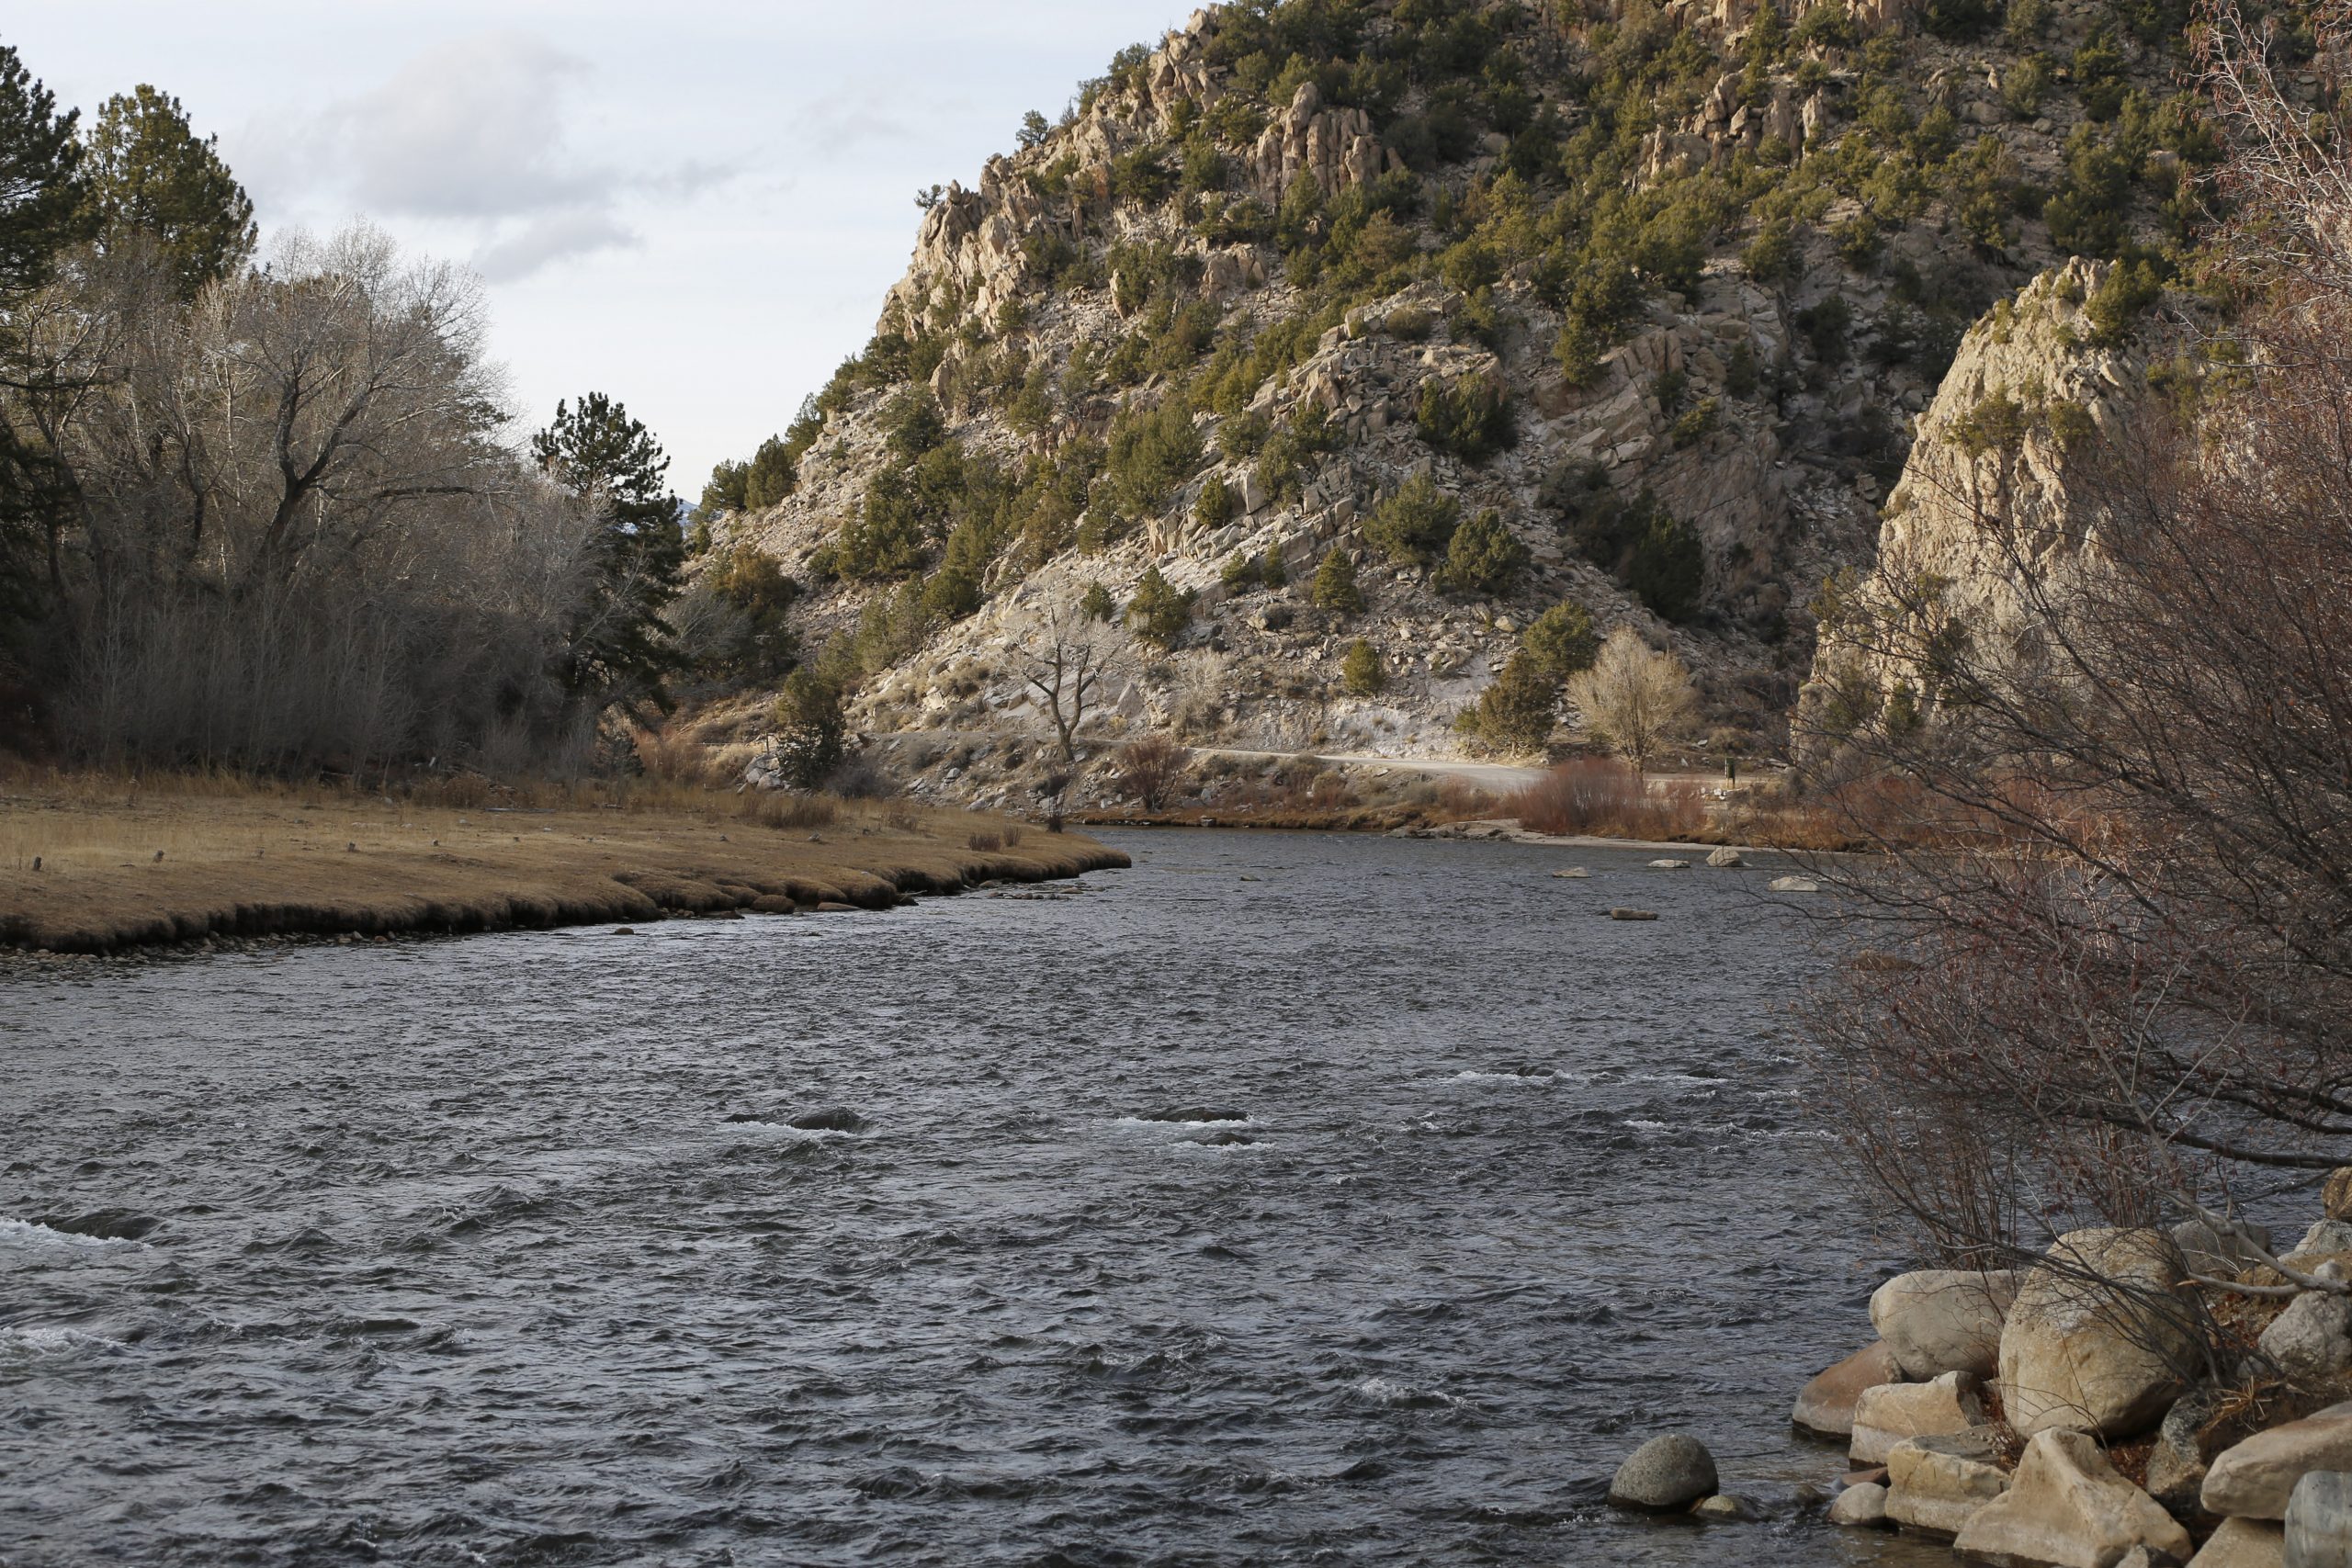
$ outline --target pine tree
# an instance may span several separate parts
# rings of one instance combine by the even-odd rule
[[[797,466],[784,438],[773,435],[760,445],[747,468],[744,504],[749,510],[761,511],[775,505],[789,496],[797,486]]]
[[[1366,640],[1359,639],[1351,645],[1345,656],[1342,668],[1343,686],[1350,694],[1360,696],[1374,696],[1385,691],[1386,684],[1385,673],[1376,650]]]
[[[24,69],[15,49],[0,45],[0,297],[41,285],[57,253],[87,233],[82,146],[74,135],[78,111],[56,114],[53,95]]]
[[[630,705],[641,699],[663,705],[662,678],[679,665],[665,638],[660,614],[680,588],[684,547],[678,525],[679,503],[663,483],[669,461],[653,436],[620,405],[601,393],[590,393],[573,407],[560,401],[553,423],[533,437],[533,453],[549,477],[597,508],[601,523],[597,540],[596,585],[571,629],[566,681],[573,691]]]
[[[1312,584],[1312,601],[1317,608],[1343,615],[1360,613],[1365,607],[1352,556],[1336,546],[1329,551],[1317,570]]]
[[[1191,622],[1194,594],[1189,592],[1180,592],[1168,582],[1156,565],[1148,569],[1128,608],[1128,620],[1138,637],[1162,649],[1170,648]]]
[[[205,284],[225,276],[251,257],[256,236],[252,202],[217,152],[217,138],[197,139],[178,99],[142,84],[131,95],[116,95],[104,105],[87,141],[88,218],[110,249],[141,238],[154,244],[173,269],[182,296],[190,298]]]
[[[1506,590],[1529,563],[1530,552],[1503,521],[1498,511],[1488,508],[1457,528],[1448,545],[1446,560],[1437,575],[1438,585],[1447,592],[1496,594]]]
[[[1589,611],[1580,604],[1568,600],[1547,610],[1529,626],[1522,637],[1522,647],[1543,673],[1561,684],[1593,663],[1600,646]]]

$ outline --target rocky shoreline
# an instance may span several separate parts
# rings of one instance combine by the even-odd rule
[[[2264,1226],[2203,1214],[2169,1228],[2078,1228],[2019,1269],[1920,1269],[1886,1280],[1870,1298],[1874,1340],[1813,1378],[1797,1395],[1791,1418],[1802,1431],[1846,1446],[1843,1473],[1803,1498],[1835,1527],[1902,1531],[1949,1543],[1959,1558],[2072,1568],[2335,1568],[2352,1562],[2352,1168],[2327,1179],[2323,1214],[2283,1253]],[[1733,1520],[1756,1516],[1754,1505],[1723,1489],[1712,1455],[1691,1437],[1668,1433],[1645,1442],[1616,1472],[1610,1501],[1626,1508]]]

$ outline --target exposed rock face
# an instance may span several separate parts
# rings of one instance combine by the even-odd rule
[[[1703,1444],[1687,1435],[1667,1434],[1647,1440],[1623,1463],[1613,1476],[1608,1499],[1616,1506],[1654,1512],[1681,1509],[1717,1492],[1718,1477],[1714,1460]]]
[[[1887,501],[1875,571],[1848,611],[1844,632],[1826,627],[1806,694],[1809,736],[1834,730],[1824,705],[1855,705],[1850,685],[1885,694],[1902,684],[1932,700],[1934,674],[1901,652],[1928,629],[1890,586],[1930,584],[1935,614],[1962,628],[1980,658],[2020,657],[2017,635],[2029,618],[2028,583],[2062,604],[2082,572],[2098,570],[2097,505],[2071,478],[2072,450],[2090,435],[2120,433],[2148,399],[2145,362],[2128,347],[2102,347],[2084,305],[2106,276],[2106,265],[2077,257],[2044,274],[1969,332],[1918,429],[1903,477]]]
[[[2201,1490],[2201,1503],[2208,1512],[2228,1517],[2282,1520],[2295,1483],[2310,1472],[2352,1470],[2352,1401],[2330,1406],[2306,1417],[2259,1432],[2229,1448],[2214,1459]]]
[[[2010,1476],[1996,1462],[2000,1448],[1991,1428],[1980,1427],[1963,1433],[1911,1439],[1897,1445],[1889,1454],[1886,1517],[1907,1528],[1952,1535],[1984,1505],[2002,1495],[2010,1484]]]
[[[1885,1384],[1863,1391],[1855,1404],[1849,1458],[1864,1465],[1886,1461],[1896,1445],[1913,1437],[1950,1435],[1979,1427],[1985,1420],[1979,1379],[1967,1372],[1948,1372],[1928,1382]]]
[[[1869,1389],[1902,1380],[1889,1347],[1882,1340],[1852,1354],[1814,1377],[1800,1393],[1791,1416],[1797,1426],[1823,1436],[1845,1438],[1852,1437],[1856,1402]]]
[[[2045,1429],[2029,1442],[2008,1491],[1973,1515],[1955,1535],[1954,1547],[1960,1552],[2076,1568],[2111,1568],[2135,1548],[2164,1553],[2175,1562],[2186,1562],[2194,1549],[2187,1530],[2147,1495],[2117,1472],[2097,1443],[2085,1433]]]
[[[1895,1276],[1873,1292],[1870,1305],[1872,1323],[1907,1379],[1924,1380],[1956,1371],[1988,1379],[1996,1371],[2003,1321],[2020,1278],[2015,1271],[1920,1270]]]
[[[2160,1231],[2093,1227],[2062,1236],[2020,1286],[2003,1329],[1999,1358],[2000,1393],[2008,1419],[2022,1436],[2064,1427],[2112,1438],[2134,1435],[2154,1424],[2181,1389],[2181,1369],[2193,1363],[2195,1339],[2173,1292],[2182,1278],[2182,1260],[2169,1235]]]

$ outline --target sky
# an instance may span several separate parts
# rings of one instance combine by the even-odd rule
[[[492,354],[507,367],[516,409],[536,428],[561,398],[601,389],[623,402],[669,449],[672,487],[691,502],[717,460],[746,457],[864,344],[913,249],[917,189],[953,180],[970,186],[1031,107],[1053,117],[1117,50],[1180,24],[1192,0],[44,0],[8,7],[0,40],[85,121],[107,96],[145,82],[176,96],[254,197],[266,250],[288,228],[326,232],[364,218],[417,254],[469,266],[486,284]]]

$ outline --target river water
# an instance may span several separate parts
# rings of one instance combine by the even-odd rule
[[[481,937],[0,972],[0,1563],[1010,1564],[1949,1562],[1945,1552],[1832,1529],[1795,1506],[1794,1488],[1840,1471],[1837,1451],[1791,1434],[1785,1412],[1802,1380],[1867,1337],[1866,1294],[1886,1268],[1832,1171],[1787,1013],[1821,930],[1758,895],[1769,872],[1648,872],[1644,854],[1330,836],[1111,834],[1137,862],[1065,897],[938,899],[899,912]],[[1770,1522],[1709,1526],[1619,1517],[1600,1504],[1610,1471],[1644,1436],[1696,1432]],[[859,1126],[802,1131],[791,1120],[837,1109]],[[1596,919],[1612,903],[1657,909],[1655,924]],[[1243,1111],[1242,1121],[1152,1121],[1169,1110]]]

